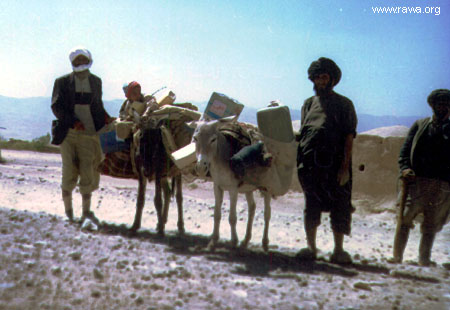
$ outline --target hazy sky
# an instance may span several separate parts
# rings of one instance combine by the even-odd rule
[[[295,0],[251,1],[247,0],[219,1],[185,0],[181,1],[143,0],[126,1],[2,0],[0,4],[0,95],[18,97],[50,96],[55,78],[71,71],[68,53],[75,45],[84,45],[92,52],[94,61],[91,71],[102,78],[104,99],[123,98],[122,85],[132,80],[140,81],[144,92],[150,93],[163,86],[168,86],[176,92],[179,101],[207,101],[213,91],[225,93],[246,105],[258,108],[266,106],[270,100],[279,99],[288,106],[299,109],[305,99],[313,94],[311,82],[307,78],[306,71],[311,62],[321,56],[331,57],[341,68],[344,77],[334,90],[352,99],[358,112],[382,115],[428,115],[430,111],[426,103],[426,97],[434,88],[450,88],[450,0]],[[374,6],[419,7],[430,14],[415,14],[411,13],[389,14],[374,13]]]

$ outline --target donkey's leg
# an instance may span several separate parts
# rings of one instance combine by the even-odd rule
[[[145,200],[145,196],[147,180],[143,173],[142,169],[138,169],[138,183],[139,181],[138,189],[138,193],[136,205],[136,212],[134,222],[131,228],[129,229],[133,232],[136,232],[141,226],[141,222],[143,207],[144,209]]]
[[[182,182],[182,178],[181,174],[174,178],[174,181],[176,189],[176,199],[178,211],[178,224],[177,222],[178,230],[179,234],[184,234],[185,230],[184,228],[183,209],[183,203]]]
[[[213,233],[211,239],[211,240],[208,245],[208,250],[214,250],[216,246],[219,239],[220,231],[221,212],[221,208],[223,200],[223,191],[220,187],[215,184],[214,185],[214,194],[215,198],[214,215],[214,226]]]
[[[254,199],[253,192],[247,192],[246,195],[245,193],[248,206],[248,217],[246,233],[245,238],[241,243],[241,248],[246,248],[252,236],[252,227],[254,219],[255,214],[256,204]]]
[[[268,251],[269,240],[268,236],[269,224],[271,217],[271,204],[270,206],[271,201],[271,197],[269,193],[266,192],[262,195],[264,195],[264,230],[262,242],[263,247],[264,251]]]
[[[162,191],[161,177],[162,176],[158,175],[155,178],[155,190],[154,203],[157,213],[158,222],[157,225],[157,233],[162,236],[164,235],[164,223],[163,214]]]
[[[231,230],[231,243],[232,247],[236,247],[238,243],[238,238],[236,228],[237,220],[236,209],[238,194],[237,187],[235,190],[231,190],[229,191],[230,201],[230,207],[229,222]]]
[[[170,200],[171,192],[169,184],[168,178],[162,178],[161,182],[162,190],[164,196],[163,201],[163,213],[162,211],[163,217],[163,223],[166,224],[167,224],[169,208],[170,206]]]

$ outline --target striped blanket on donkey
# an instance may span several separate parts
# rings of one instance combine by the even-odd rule
[[[123,151],[119,151],[105,154],[105,159],[100,163],[99,170],[101,174],[110,176],[112,177],[132,179],[138,179],[138,175],[134,172],[131,156],[131,150],[125,150]]]

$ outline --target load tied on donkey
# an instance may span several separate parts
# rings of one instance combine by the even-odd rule
[[[111,148],[115,152],[108,152],[101,167],[104,174],[118,177],[135,178],[139,180],[136,214],[131,230],[139,230],[145,198],[145,188],[147,180],[155,180],[155,193],[154,202],[158,217],[157,232],[163,235],[170,202],[170,179],[174,178],[173,188],[177,189],[178,221],[178,229],[180,233],[184,232],[182,205],[181,178],[182,174],[189,174],[212,181],[215,195],[214,228],[209,248],[214,250],[219,239],[220,214],[224,191],[230,192],[230,224],[232,228],[231,244],[236,246],[238,242],[236,230],[236,206],[238,193],[245,193],[249,208],[249,214],[246,236],[240,246],[246,247],[250,240],[256,205],[253,195],[254,190],[260,191],[264,198],[265,227],[263,241],[263,249],[268,250],[268,232],[270,217],[270,199],[288,192],[295,167],[296,146],[288,107],[272,103],[270,107],[257,111],[258,127],[236,121],[244,106],[233,99],[218,93],[213,93],[202,117],[192,105],[168,103],[155,105],[142,94],[136,98],[129,96],[130,89],[126,87],[127,99],[122,106],[120,119],[114,122],[115,131],[104,135],[119,136],[123,139],[122,146],[116,141]],[[104,150],[108,149],[109,141],[104,141]],[[130,83],[128,87],[138,87],[140,94],[140,88],[134,83]],[[150,103],[143,105],[135,101]],[[173,97],[173,93],[168,94]]]
[[[122,178],[133,178],[138,180],[138,192],[135,218],[130,230],[135,233],[141,226],[142,214],[145,202],[145,194],[147,181],[155,181],[155,190],[154,203],[158,216],[157,232],[163,236],[167,220],[171,196],[175,193],[178,210],[178,233],[184,233],[183,207],[181,170],[174,164],[171,153],[190,143],[193,131],[186,123],[200,119],[201,114],[197,112],[198,108],[189,103],[174,103],[176,96],[171,90],[158,99],[154,95],[144,95],[141,91],[141,86],[135,80],[123,87],[126,98],[119,112],[119,118],[114,121],[110,131],[100,136],[105,157],[100,167],[101,174]]]
[[[212,250],[216,247],[219,239],[219,229],[224,191],[228,191],[230,199],[230,210],[229,221],[231,228],[231,243],[233,247],[237,246],[238,240],[236,229],[237,218],[236,209],[238,193],[244,193],[246,197],[248,206],[248,217],[246,234],[240,246],[246,248],[251,238],[256,205],[252,192],[259,190],[264,198],[264,231],[262,243],[264,250],[268,250],[268,232],[271,213],[270,202],[272,197],[285,194],[289,189],[295,167],[296,145],[289,110],[286,106],[279,106],[273,103],[271,107],[257,111],[258,128],[250,124],[237,122],[237,118],[242,110],[243,106],[226,96],[217,94],[215,99],[213,94],[203,118],[197,125],[193,138],[197,158],[196,171],[200,177],[210,177],[213,183],[215,200],[214,213],[214,228],[208,248]],[[212,111],[223,111],[222,115],[215,115]],[[232,110],[236,113],[225,113]],[[227,117],[227,114],[236,114]]]

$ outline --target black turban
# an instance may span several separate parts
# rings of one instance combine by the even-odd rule
[[[446,89],[437,89],[433,91],[432,91],[428,97],[427,100],[428,104],[431,105],[435,104],[437,102],[447,102],[447,106],[448,104],[450,107],[450,90]]]
[[[318,75],[323,73],[327,73],[329,74],[334,86],[338,84],[341,78],[341,71],[340,69],[333,60],[332,60],[328,58],[322,57],[317,60],[312,62],[308,70],[308,77],[312,82],[314,79],[314,77]]]

